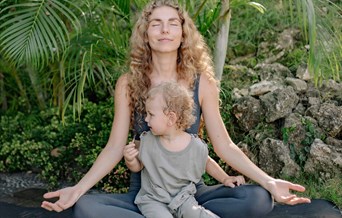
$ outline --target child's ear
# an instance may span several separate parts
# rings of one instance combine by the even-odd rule
[[[175,124],[177,120],[177,115],[173,112],[171,110],[171,113],[170,111],[168,115],[169,117],[168,125],[171,126]]]

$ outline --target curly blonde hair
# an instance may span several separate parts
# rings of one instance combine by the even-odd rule
[[[194,101],[191,93],[184,87],[174,82],[164,82],[150,89],[147,95],[146,102],[153,100],[157,95],[161,96],[164,102],[164,106],[163,111],[166,115],[170,112],[175,113],[177,118],[176,123],[177,128],[184,130],[190,127],[195,121],[195,116],[193,115]]]
[[[177,11],[182,24],[183,40],[178,50],[177,67],[177,79],[186,81],[192,89],[196,77],[203,73],[208,75],[208,77],[216,81],[213,71],[212,61],[209,54],[209,50],[203,38],[197,29],[194,23],[187,13],[187,12],[180,8],[176,1],[168,0],[155,0],[146,6],[136,23],[132,34],[130,43],[131,47],[128,78],[128,93],[130,97],[130,106],[132,113],[131,120],[133,125],[134,119],[134,113],[145,115],[144,107],[148,91],[151,87],[151,83],[149,76],[152,72],[152,52],[148,42],[147,30],[149,23],[149,16],[152,14],[153,10],[162,6],[167,6],[173,8]]]

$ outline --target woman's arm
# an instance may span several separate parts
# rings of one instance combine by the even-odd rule
[[[272,193],[276,200],[285,203],[292,204],[308,202],[311,200],[304,198],[298,198],[297,196],[290,194],[289,190],[302,191],[306,189],[302,186],[285,181],[272,178],[254,164],[233,142],[228,134],[220,114],[219,105],[219,92],[215,82],[210,80],[206,74],[202,74],[200,81],[199,97],[205,123],[209,138],[213,145],[215,153],[228,164],[241,173],[255,181]]]
[[[87,191],[92,187],[112,170],[118,163],[122,159],[123,155],[123,149],[127,141],[130,123],[130,117],[131,111],[129,105],[129,97],[127,92],[128,86],[127,75],[122,75],[118,80],[116,84],[115,91],[114,101],[115,105],[114,118],[111,131],[110,136],[107,143],[105,147],[99,155],[91,168],[85,176],[81,179],[77,185],[83,190],[83,194]]]
[[[207,173],[218,181],[226,186],[232,187],[238,186],[245,183],[243,176],[239,176],[235,177],[236,176],[230,176],[219,166],[217,162],[210,157],[208,155],[208,158],[206,164],[206,171]]]
[[[123,149],[126,144],[126,141],[128,136],[130,121],[130,117],[131,111],[129,105],[129,97],[127,91],[127,75],[122,75],[116,83],[114,101],[115,99],[115,114],[109,139],[105,147],[98,156],[96,160],[90,169],[78,183],[74,186],[51,192],[45,194],[43,198],[52,198],[56,197],[60,199],[57,202],[53,203],[46,201],[42,202],[42,207],[48,210],[60,211],[70,207],[85,193],[99,181],[110,172],[123,157]]]

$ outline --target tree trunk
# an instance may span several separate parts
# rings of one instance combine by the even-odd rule
[[[13,67],[10,71],[12,76],[14,77],[12,78],[15,78],[16,83],[18,87],[20,95],[24,100],[25,104],[26,104],[27,110],[29,110],[31,109],[31,105],[28,97],[27,94],[26,90],[23,84],[16,68]]]
[[[39,82],[38,81],[38,77],[37,72],[36,70],[31,68],[32,67],[27,67],[27,71],[30,79],[31,81],[32,87],[34,91],[37,98],[38,105],[40,109],[44,109],[46,108],[44,94],[43,90]]]
[[[6,111],[8,108],[7,100],[6,95],[5,85],[4,80],[4,74],[0,72],[0,104],[2,105],[1,109],[2,111]]]
[[[215,73],[216,79],[221,80],[226,57],[227,48],[229,36],[229,30],[231,14],[230,5],[230,1],[228,0],[221,0],[222,6],[220,14],[220,19],[221,21],[219,25],[219,33],[218,31],[216,42],[214,54]]]

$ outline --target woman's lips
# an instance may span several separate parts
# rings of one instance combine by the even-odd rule
[[[168,41],[173,41],[171,39],[167,38],[163,38],[158,40],[159,41],[165,42]]]

